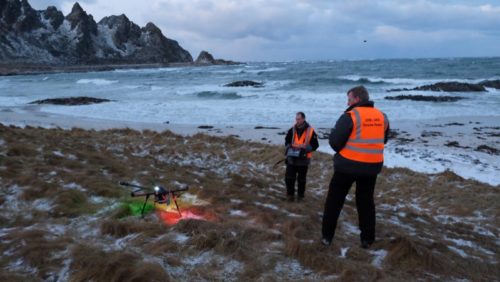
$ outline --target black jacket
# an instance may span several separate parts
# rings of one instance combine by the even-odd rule
[[[309,165],[310,161],[309,159],[305,158],[294,158],[288,157],[287,160],[287,164],[292,165],[296,165],[300,166]],[[319,144],[316,132],[314,131],[309,144],[311,146],[310,151],[316,151],[319,146]],[[290,128],[285,138],[285,145],[287,149],[292,143],[293,139],[293,128],[294,127]],[[310,127],[310,125],[306,122],[305,121],[305,125],[303,128],[299,128],[295,127],[295,129],[299,138],[306,132],[308,127]],[[286,151],[285,149],[285,153],[286,155]]]
[[[374,103],[371,101],[366,102],[362,102],[349,107],[340,117],[337,121],[334,128],[331,131],[329,138],[329,144],[336,153],[334,156],[334,167],[335,171],[351,174],[362,175],[377,175],[381,170],[384,162],[378,163],[367,163],[359,162],[348,159],[345,158],[338,153],[342,150],[348,140],[353,128],[353,122],[350,115],[347,113],[355,107],[374,107]],[[385,132],[384,143],[387,143],[389,130],[389,124]],[[384,114],[385,119],[389,123],[386,115]]]

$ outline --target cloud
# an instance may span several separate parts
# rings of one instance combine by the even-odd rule
[[[124,13],[133,21],[142,26],[149,22],[153,22],[160,27],[165,35],[178,41],[195,56],[203,49],[213,52],[215,56],[238,60],[276,60],[354,58],[437,56],[448,55],[466,56],[471,53],[487,56],[500,55],[500,51],[487,47],[483,44],[500,44],[500,4],[492,0],[459,0],[455,1],[431,0],[339,0],[333,1],[311,0],[150,0],[143,2],[132,0],[84,0],[79,3],[98,20],[105,16]],[[66,15],[73,5],[73,1],[48,1],[39,0],[30,2],[40,10],[42,5],[57,5]],[[470,51],[458,46],[467,46]]]

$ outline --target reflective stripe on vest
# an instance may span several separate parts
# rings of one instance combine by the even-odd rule
[[[295,126],[293,126],[293,135],[292,146],[295,147],[306,149],[307,145],[309,145],[311,139],[314,132],[314,130],[310,125],[307,129],[306,132],[302,134],[300,138],[298,138],[298,135],[295,129]],[[309,160],[312,156],[312,152],[308,152],[306,156]]]
[[[367,163],[378,163],[383,162],[384,141],[385,131],[388,126],[387,118],[382,112],[374,108],[366,107],[357,107],[348,112],[349,113],[353,122],[353,129],[346,144],[339,153],[345,158],[356,161]]]

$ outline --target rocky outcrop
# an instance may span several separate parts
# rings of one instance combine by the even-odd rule
[[[130,42],[137,45],[140,41],[141,33],[141,28],[137,25],[129,20],[123,13],[122,15],[105,17],[98,23],[102,28],[106,28],[115,31],[110,35],[114,45],[118,49],[122,51],[126,51],[127,47],[125,43]]]
[[[491,88],[500,89],[500,80],[487,80],[479,83],[480,86]]]
[[[243,80],[241,81],[237,81],[224,85],[226,87],[263,87],[264,85],[264,83],[247,80]]]
[[[481,92],[486,91],[484,84],[465,83],[459,82],[439,82],[434,84],[421,86],[410,89],[406,88],[398,89],[391,89],[387,92],[410,91],[414,90],[429,91],[433,91],[456,92]],[[485,81],[481,83],[488,83],[488,81]]]
[[[199,55],[195,61],[196,64],[200,64],[219,65],[229,65],[240,64],[237,62],[220,59],[214,59],[214,58],[209,52],[205,51],[201,51]]]
[[[75,3],[70,14],[68,14],[65,18],[70,24],[71,30],[77,32],[75,33],[79,35],[75,38],[76,40],[76,54],[80,60],[85,61],[93,61],[94,57],[95,51],[93,44],[93,39],[97,34],[97,24],[94,20],[92,16],[87,14],[81,7],[78,3]]]
[[[209,53],[206,51],[201,51],[199,55],[195,61],[195,63],[202,64],[213,64],[215,61],[214,57]]]
[[[465,99],[464,97],[456,96],[434,96],[414,95],[399,95],[397,96],[388,96],[384,97],[384,99],[391,100],[408,100],[417,101],[436,102],[454,102],[460,100]]]
[[[112,100],[96,98],[82,96],[82,97],[57,98],[51,99],[47,99],[34,101],[29,103],[30,104],[43,104],[64,105],[72,105],[70,106],[79,105],[86,105],[99,103],[108,102],[112,101]]]
[[[480,145],[474,150],[481,152],[483,152],[489,154],[496,155],[500,155],[500,150],[497,149],[486,145]]]
[[[34,10],[26,0],[0,0],[0,63],[7,64],[49,64],[53,65],[98,64],[136,64],[165,63],[189,63],[193,62],[192,56],[175,41],[164,36],[159,28],[150,22],[143,29],[129,20],[125,15],[105,17],[98,24],[91,15],[86,13],[79,4],[75,3],[70,13],[65,16],[53,6],[41,11]]]
[[[41,15],[45,20],[49,22],[53,30],[57,30],[61,25],[63,22],[65,18],[62,12],[57,10],[57,8],[53,6],[49,6],[45,11],[42,11]]]
[[[449,92],[479,92],[486,91],[486,90],[483,86],[475,84],[468,83],[454,82],[441,82],[430,85],[426,85],[414,88],[417,90],[440,91]]]

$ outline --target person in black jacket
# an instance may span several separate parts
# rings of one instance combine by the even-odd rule
[[[285,153],[287,157],[286,160],[286,169],[285,180],[287,191],[287,200],[293,202],[295,197],[295,185],[296,179],[298,184],[297,199],[298,201],[302,201],[305,195],[306,181],[306,177],[312,154],[319,146],[317,135],[314,130],[305,120],[305,114],[299,111],[296,115],[296,123],[288,132],[285,138],[285,144],[286,148]]]
[[[374,107],[374,103],[369,100],[369,95],[365,87],[359,86],[351,89],[347,92],[348,98],[348,108],[337,121],[329,137],[329,143],[335,152],[334,159],[334,174],[331,180],[323,214],[322,232],[323,238],[321,242],[325,245],[330,245],[334,236],[338,218],[351,185],[356,181],[356,203],[358,214],[361,244],[362,248],[369,248],[375,239],[375,208],[373,196],[377,176],[383,165],[383,153],[384,145],[387,141],[389,130],[389,123],[386,115]]]

